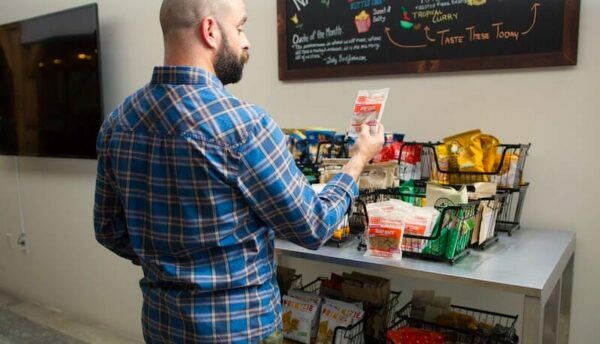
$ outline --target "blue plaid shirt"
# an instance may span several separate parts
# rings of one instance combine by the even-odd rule
[[[119,255],[142,265],[144,276],[140,283],[144,300],[142,319],[144,336],[148,343],[256,343],[281,328],[279,292],[276,282],[274,255],[275,232],[304,247],[317,250],[329,237],[358,193],[357,185],[349,175],[341,174],[335,177],[321,193],[316,194],[296,166],[286,146],[284,134],[264,110],[240,100],[227,91],[216,77],[198,68],[186,67],[156,67],[150,83],[126,99],[104,122],[97,141],[98,165],[94,220],[97,241]]]

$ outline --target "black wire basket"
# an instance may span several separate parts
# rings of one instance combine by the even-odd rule
[[[529,183],[526,183],[515,189],[504,190],[505,199],[503,205],[498,214],[496,231],[505,232],[510,236],[516,230],[520,229],[520,225],[521,217],[525,201],[526,194],[529,187]]]
[[[510,235],[520,227],[521,216],[529,183],[523,183],[523,175],[531,144],[509,144],[499,145],[495,153],[496,157],[491,172],[463,172],[451,167],[455,165],[449,157],[438,154],[444,143],[425,143],[411,142],[402,145],[398,162],[400,183],[411,181],[422,183],[431,182],[443,185],[467,185],[482,182],[496,182],[498,186],[498,194],[507,194],[498,213],[496,231],[501,232],[506,232]]]
[[[335,328],[332,343],[337,343],[360,344],[367,343],[365,336],[366,319],[364,318],[356,323],[347,327],[339,327]],[[401,292],[397,291],[391,291],[387,302],[385,306],[385,312],[387,321],[386,324],[386,329],[390,326],[395,319],[395,314],[400,310],[400,298]],[[321,282],[328,279],[324,277],[319,277],[319,278],[303,287],[300,290],[317,294],[320,294]],[[385,342],[384,337],[380,341]]]
[[[482,182],[497,182],[499,189],[518,189],[521,184],[527,156],[531,145],[519,144],[509,144],[499,145],[496,149],[494,161],[488,162],[489,172],[483,172],[459,171],[455,158],[451,155],[443,155],[439,153],[445,145],[444,143],[425,143],[411,142],[405,143],[401,147],[398,164],[401,183],[409,180],[428,181],[443,185],[461,185]]]
[[[321,173],[320,168],[324,158],[348,158],[350,148],[352,141],[349,137],[337,138],[333,140],[325,140],[318,142],[315,154],[311,154],[309,145],[307,140],[298,140],[289,135],[287,135],[287,144],[288,148],[295,156],[295,162],[298,167],[303,173],[311,184],[315,184],[320,182]]]
[[[444,344],[515,344],[519,342],[515,327],[518,316],[498,313],[472,308],[452,305],[450,310],[456,314],[469,317],[468,324],[458,322],[454,324],[450,323],[441,324],[417,319],[411,317],[412,302],[410,302],[396,313],[396,317],[389,329],[390,330],[396,330],[407,327],[427,330],[444,334]],[[393,343],[389,339],[387,343]]]
[[[479,200],[480,203],[476,220],[476,225],[475,230],[479,230],[479,233],[474,233],[472,237],[471,247],[484,250],[498,241],[497,229],[499,225],[499,217],[508,199],[508,193],[502,192],[501,193],[485,198]],[[480,239],[482,235],[486,236],[485,240]]]
[[[453,264],[469,253],[469,247],[479,205],[478,200],[463,205],[439,207],[440,215],[437,220],[430,235],[424,236],[404,233],[402,241],[402,253],[404,257],[411,257],[439,261],[443,261]],[[424,204],[425,195],[421,193],[413,194],[402,193],[398,188],[375,190],[363,193],[356,203],[356,209],[350,219],[350,226],[352,231],[365,232],[369,222],[366,204],[396,199],[411,203],[419,206]],[[364,234],[358,249],[364,249]]]

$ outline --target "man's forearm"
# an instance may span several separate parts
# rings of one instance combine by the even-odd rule
[[[342,168],[342,172],[347,174],[353,177],[356,182],[358,183],[359,178],[363,171],[363,170],[369,161],[368,159],[361,155],[357,155],[352,157],[348,163]]]

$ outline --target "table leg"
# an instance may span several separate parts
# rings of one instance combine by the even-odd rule
[[[561,278],[558,280],[545,304],[542,304],[541,299],[536,297],[525,296],[523,315],[523,337],[521,342],[525,344],[566,344],[569,340],[570,316],[571,306],[572,288],[574,257],[571,258],[562,274]]]
[[[566,344],[569,342],[570,320],[573,277],[574,261],[574,255],[573,255],[566,266],[561,279],[562,280],[560,309],[559,326],[559,344]]]
[[[520,342],[524,344],[537,344],[542,343],[542,332],[544,321],[544,313],[542,307],[540,298],[529,296],[524,296],[523,323],[523,335]]]
[[[543,340],[543,344],[558,344],[559,321],[559,317],[561,301],[561,281],[563,280],[559,279],[553,289],[551,294],[544,307]]]

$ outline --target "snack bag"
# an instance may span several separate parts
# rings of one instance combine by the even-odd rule
[[[319,313],[319,306],[311,301],[306,301],[290,296],[285,295],[282,299],[282,310],[283,332],[285,338],[297,341],[306,344],[310,344],[312,339],[316,336],[317,325]]]
[[[520,156],[516,154],[506,154],[504,157],[502,168],[500,171],[499,175],[493,176],[492,181],[497,183],[499,187],[506,188],[514,188],[518,187],[521,182],[522,184],[522,174],[519,168]],[[500,153],[496,157],[495,169],[498,169],[500,165],[502,159]]]
[[[350,159],[326,158],[324,158],[321,163],[319,170],[320,174],[320,183],[325,184],[330,181],[333,177],[341,172],[343,167],[347,164]]]
[[[423,148],[421,145],[407,144],[401,144],[400,151],[399,156],[400,154],[400,167],[399,176],[401,181],[417,180],[421,180],[422,176],[422,152]]]
[[[496,137],[489,135],[482,134],[479,137],[480,144],[483,152],[483,161],[482,159],[483,167],[485,172],[494,172],[494,166],[496,162],[496,156],[498,152],[498,148],[500,143]]]
[[[336,338],[335,333],[336,327],[342,327],[346,328],[357,323],[363,319],[365,313],[361,306],[332,299],[326,299],[322,307],[318,334],[317,339],[317,344],[328,344],[332,343],[339,344],[344,343],[349,343],[349,338],[344,338],[343,331],[339,331]],[[335,343],[333,340],[335,336]]]
[[[435,224],[440,213],[437,209],[430,207],[425,208],[413,207],[412,212],[404,219],[405,229],[405,234],[423,237],[427,237],[431,236]],[[402,248],[404,251],[421,253],[427,243],[427,239],[417,239],[413,238],[409,239],[405,238],[402,244]]]
[[[359,91],[355,103],[349,136],[353,137],[357,137],[363,124],[368,124],[371,128],[372,132],[377,127],[381,120],[381,119],[389,93],[389,88],[378,90],[363,90]]]
[[[394,183],[397,166],[394,162],[388,162],[386,163],[372,164],[365,167],[363,172],[359,178],[359,189],[363,190],[374,189],[384,189],[392,187]]]
[[[352,325],[358,323],[364,316],[364,311],[362,305],[363,304],[359,302],[355,303],[350,303],[328,298],[324,300],[324,303],[335,306],[342,314],[350,319]]]
[[[427,206],[432,207],[438,207],[438,208],[450,206],[456,206],[468,203],[468,196],[467,187],[463,185],[460,190],[456,190],[451,187],[439,185],[432,183],[427,183],[426,190],[426,202]]]
[[[335,305],[326,303],[322,307],[320,318],[319,328],[318,326],[317,344],[348,343],[348,340],[342,336],[338,335],[335,342],[334,341],[335,329],[339,327],[345,328],[351,325],[352,322],[350,317],[345,316]]]
[[[401,148],[404,138],[404,134],[394,133],[385,133],[385,141],[384,145],[381,150],[372,160],[373,163],[378,163],[391,161],[398,162]]]
[[[336,131],[331,129],[321,128],[309,128],[305,130],[305,134],[307,139],[309,156],[310,156],[311,162],[320,163],[322,158],[328,155],[327,153],[334,147],[332,147],[335,137]],[[318,155],[319,157],[319,161],[316,161]],[[321,151],[318,150],[320,146]]]
[[[369,204],[367,209],[369,213],[369,226],[366,233],[367,239],[367,250],[365,254],[370,256],[390,258],[400,260],[402,256],[401,246],[404,230],[404,216],[393,203],[389,202],[385,202]]]
[[[311,302],[317,305],[318,306],[320,306],[321,302],[321,297],[317,294],[297,289],[290,289],[287,295],[307,302]]]
[[[449,162],[448,147],[441,144],[436,146],[436,152],[437,158],[434,165],[431,168],[431,181],[440,184],[449,184],[449,176],[447,172],[449,172]]]
[[[397,344],[442,344],[446,343],[444,334],[439,332],[435,332],[430,330],[415,328],[404,327],[397,330],[388,330],[387,337],[388,343]]]
[[[483,153],[480,142],[478,138],[481,134],[481,130],[473,130],[467,132],[448,137],[444,139],[444,143],[448,146],[450,172],[484,172],[483,161]]]

